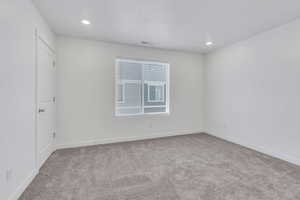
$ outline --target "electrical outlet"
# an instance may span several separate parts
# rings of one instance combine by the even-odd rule
[[[6,181],[8,182],[12,179],[12,175],[13,173],[12,169],[7,169],[6,172]]]

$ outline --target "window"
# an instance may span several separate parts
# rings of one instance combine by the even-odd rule
[[[165,63],[142,61],[131,60],[117,59],[116,62],[116,108],[115,112],[117,116],[139,115],[144,114],[150,114],[169,113],[169,64]]]

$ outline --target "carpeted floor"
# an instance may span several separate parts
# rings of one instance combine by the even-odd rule
[[[23,194],[20,200],[300,200],[300,167],[213,137],[205,134],[197,134],[193,135],[181,136],[149,140],[96,146],[61,150],[56,151],[46,162],[39,174]]]

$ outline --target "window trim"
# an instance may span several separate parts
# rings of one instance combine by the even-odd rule
[[[169,101],[170,93],[170,64],[166,62],[152,61],[127,59],[120,58],[116,58],[115,61],[115,105],[114,116],[117,117],[128,117],[133,116],[162,115],[170,115],[170,99]],[[144,112],[144,108],[149,106],[144,106],[144,100],[142,100],[142,103],[141,108],[142,112],[141,113],[129,114],[121,114],[117,113],[118,101],[118,88],[118,84],[120,81],[119,79],[118,81],[119,69],[118,67],[120,62],[130,62],[135,63],[142,64],[142,81],[141,86],[142,94],[142,99],[144,99],[144,83],[147,81],[144,81],[144,65],[151,64],[164,65],[166,69],[166,81],[164,81],[165,86],[166,84],[165,94],[166,104],[159,107],[166,107],[166,111],[164,112],[160,112],[146,113]],[[137,80],[135,81],[139,81],[141,80]],[[126,92],[122,93],[125,94],[125,93]],[[127,80],[130,81],[132,80]]]

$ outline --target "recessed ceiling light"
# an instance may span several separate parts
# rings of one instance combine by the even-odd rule
[[[209,46],[213,45],[213,42],[209,41],[205,43],[207,45],[205,46]]]
[[[81,23],[85,25],[90,25],[91,24],[89,20],[87,20],[83,19],[82,21],[81,19]]]

